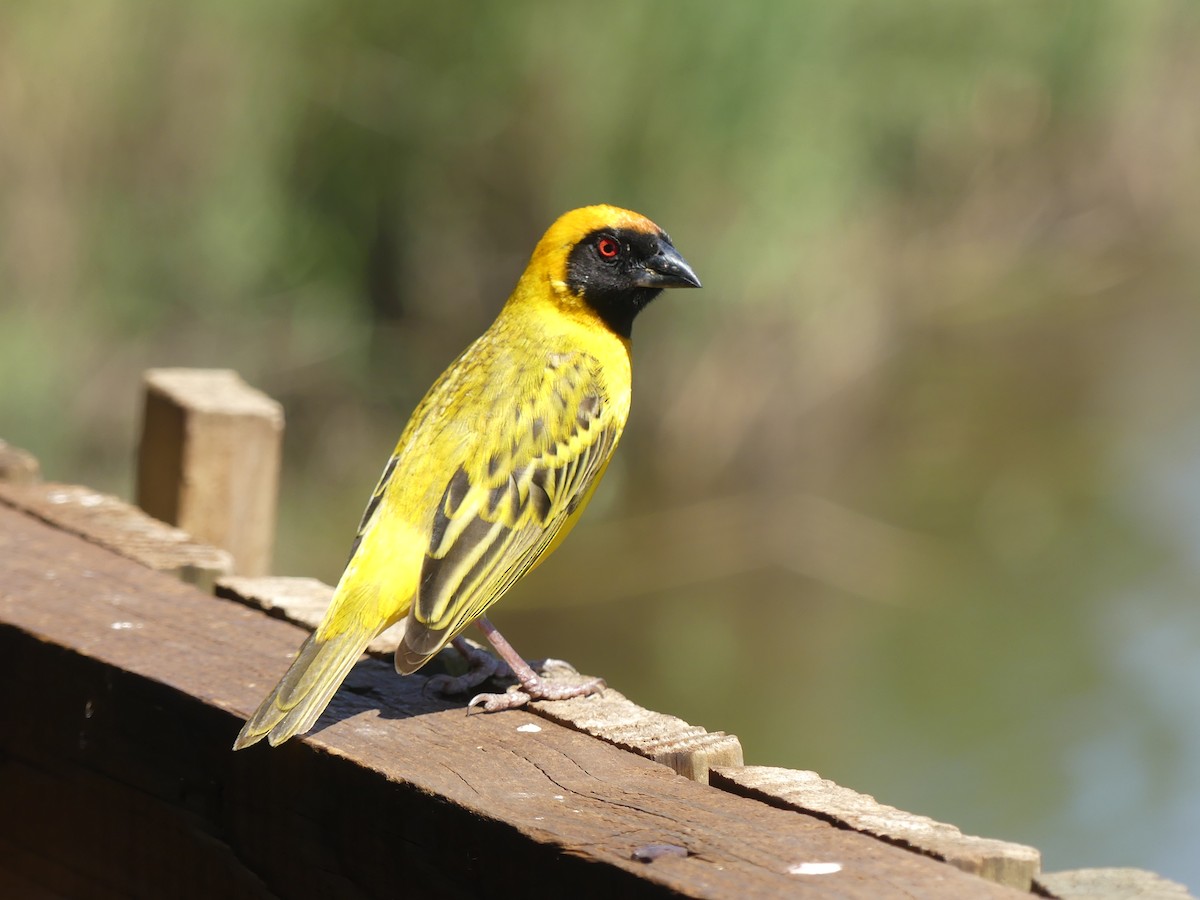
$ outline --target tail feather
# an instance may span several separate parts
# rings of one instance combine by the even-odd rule
[[[416,621],[411,614],[403,621],[404,629],[398,640],[394,655],[394,665],[396,672],[402,675],[410,674],[418,670],[435,655],[457,632],[446,629],[432,630]]]
[[[273,747],[297,734],[304,733],[315,723],[348,673],[378,630],[359,622],[349,630],[320,639],[321,628],[307,638],[291,666],[275,688],[245,724],[234,744],[235,751],[253,744],[265,737]]]
[[[319,626],[301,647],[295,660],[277,685],[243,727],[233,747],[235,751],[265,739],[274,746],[311,728],[369,643],[376,635],[408,614],[429,537],[408,525],[402,517],[384,511],[363,534]]]

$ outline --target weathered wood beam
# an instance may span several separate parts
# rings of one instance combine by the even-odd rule
[[[0,503],[22,510],[54,525],[157,571],[165,573],[210,592],[217,578],[231,572],[232,558],[228,552],[196,541],[184,531],[166,524],[115,497],[82,486],[34,482],[18,484],[0,484]]]
[[[265,575],[271,568],[284,420],[282,405],[247,384],[232,370],[154,369],[145,372],[145,401],[137,471],[137,504],[152,516],[182,528],[197,539],[231,551],[238,574]]]
[[[823,894],[845,898],[1014,898],[1028,895],[984,881],[948,865],[813,818],[692,782],[661,766],[520,710],[486,716],[425,695],[421,676],[396,677],[390,666],[368,658],[355,668],[313,734],[281,746],[228,750],[239,727],[290,658],[304,633],[295,626],[193,589],[8,507],[0,506],[0,774],[0,795],[21,814],[0,817],[0,866],[8,883],[34,883],[45,893],[100,896],[261,897],[531,896],[769,898]]]
[[[712,784],[724,789],[818,817],[835,824],[913,849],[995,882],[1028,891],[1040,870],[1040,854],[1035,848],[1010,842],[965,835],[956,827],[879,803],[872,797],[841,786],[812,772],[760,766],[713,769]]]

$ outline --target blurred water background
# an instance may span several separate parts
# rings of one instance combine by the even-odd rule
[[[1036,844],[1048,867],[1142,865],[1200,888],[1200,253],[1200,5],[1190,2],[910,3],[730,2],[419,4],[407,0],[13,3],[0,8],[0,436],[37,454],[48,476],[130,496],[141,370],[151,366],[230,366],[284,403],[289,421],[276,571],[336,580],[364,502],[412,406],[444,365],[493,318],[544,227],[562,210],[599,200],[637,208],[667,228],[705,282],[704,291],[664,295],[637,323],[635,411],[616,462],[586,519],[556,557],[496,608],[495,621],[527,656],[564,656],[644,704],[742,737],[749,762],[804,768],[972,832]]]

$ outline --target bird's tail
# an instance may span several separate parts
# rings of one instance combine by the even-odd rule
[[[296,658],[277,686],[263,701],[244,726],[233,746],[236,751],[255,743],[265,737],[272,746],[308,730],[324,710],[340,685],[376,633],[381,629],[355,617],[342,630],[323,638],[324,627],[319,628],[304,642]]]

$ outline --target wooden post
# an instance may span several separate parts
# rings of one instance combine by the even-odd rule
[[[35,457],[31,454],[0,439],[0,483],[25,484],[35,483],[40,480],[40,467]]]
[[[137,504],[152,516],[181,528],[199,540],[226,549],[233,555],[235,572],[246,575],[264,575],[269,572],[273,545],[284,417],[281,405],[247,384],[232,370],[154,369],[145,372],[145,405],[138,461]]]

